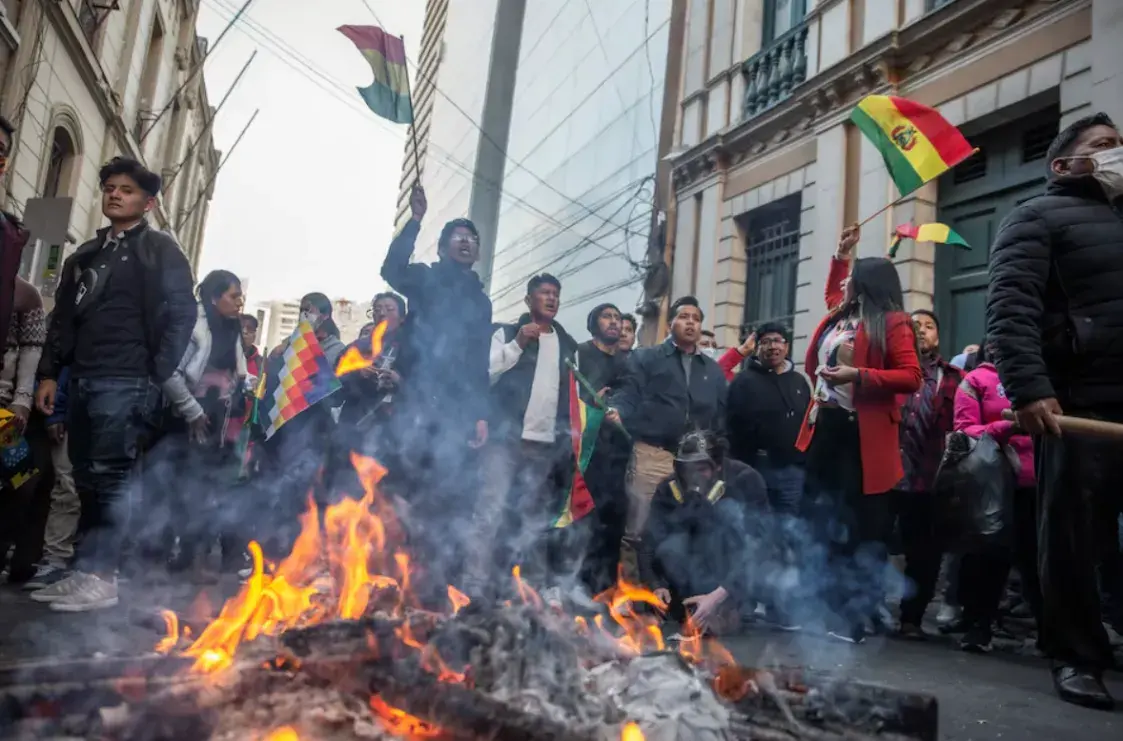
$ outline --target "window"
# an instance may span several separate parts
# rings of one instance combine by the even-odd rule
[[[761,46],[766,46],[780,37],[801,23],[806,13],[806,0],[765,0],[764,33]]]
[[[146,135],[151,122],[155,117],[160,105],[156,98],[164,47],[164,29],[158,14],[153,17],[153,23],[142,75],[140,91],[140,101],[137,114],[136,133],[138,140]]]
[[[119,9],[119,0],[78,0],[77,8],[78,22],[90,46],[96,49],[99,33],[107,16],[111,11]]]
[[[43,196],[48,198],[57,197],[64,197],[70,195],[70,185],[76,160],[77,148],[71,134],[63,126],[58,126],[53,131],[45,181],[43,188]]]
[[[797,277],[799,254],[801,196],[796,194],[751,211],[740,220],[747,237],[747,266],[744,323],[747,327],[754,327],[769,321],[779,321],[791,328],[795,314]]]

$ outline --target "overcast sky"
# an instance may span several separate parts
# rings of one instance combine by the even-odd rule
[[[378,273],[393,227],[404,143],[409,129],[379,119],[367,109],[354,88],[371,83],[371,69],[353,44],[335,30],[340,24],[377,25],[361,0],[320,0],[312,3],[289,0],[256,0],[210,56],[204,69],[211,105],[217,105],[255,48],[259,54],[217,118],[214,131],[217,149],[227,153],[256,108],[258,117],[219,174],[207,224],[199,277],[216,268],[228,269],[248,280],[248,302],[293,298],[312,291],[359,300],[368,299],[383,285]],[[409,60],[417,61],[425,0],[368,0],[384,26],[390,33],[405,35]],[[202,0],[197,32],[214,43],[244,0]]]

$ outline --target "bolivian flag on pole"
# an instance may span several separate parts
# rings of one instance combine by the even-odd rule
[[[345,25],[336,29],[353,42],[370,64],[375,80],[369,87],[357,89],[370,109],[377,115],[395,123],[412,124],[413,118],[404,41],[399,37],[392,36],[376,26],[363,26]]]
[[[553,528],[564,528],[581,519],[594,509],[594,502],[583,475],[592,457],[599,431],[605,415],[605,410],[596,406],[587,404],[581,400],[575,376],[571,369],[569,376],[570,432],[573,446],[575,467],[571,486],[560,514],[553,524]]]
[[[900,243],[902,239],[911,239],[917,242],[930,242],[950,245],[967,249],[971,249],[969,244],[957,233],[945,224],[937,223],[930,223],[919,225],[908,224],[897,226],[887,254],[891,259],[895,257]]]
[[[901,196],[905,196],[971,156],[976,151],[956,128],[949,123],[935,110],[900,97],[880,95],[871,95],[863,99],[852,111],[850,119],[879,151]]]

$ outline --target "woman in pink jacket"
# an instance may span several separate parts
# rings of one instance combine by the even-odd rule
[[[1033,445],[1029,435],[1015,433],[1014,423],[1003,419],[1002,413],[1011,407],[995,366],[987,358],[989,348],[981,342],[976,357],[976,367],[961,382],[955,400],[954,429],[977,439],[986,433],[1001,444],[1009,446],[1018,456],[1017,487],[1014,504],[1014,559],[1005,553],[991,552],[965,554],[960,562],[959,581],[959,598],[964,610],[963,621],[966,632],[960,644],[965,651],[986,653],[991,648],[992,628],[1011,566],[1016,565],[1021,573],[1024,596],[1039,621],[1041,600],[1036,562],[1036,499]]]

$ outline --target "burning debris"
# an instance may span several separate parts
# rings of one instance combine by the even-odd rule
[[[545,602],[515,569],[510,602],[478,605],[450,584],[446,612],[423,611],[411,590],[414,572],[394,510],[377,492],[384,470],[373,460],[355,458],[365,494],[318,510],[311,501],[291,553],[277,565],[266,563],[260,548],[252,542],[253,572],[242,587],[192,642],[181,634],[178,616],[164,612],[167,635],[154,647],[168,662],[190,661],[185,668],[159,681],[144,681],[130,692],[70,693],[63,703],[47,683],[32,686],[21,699],[5,698],[11,718],[13,703],[40,707],[47,696],[55,703],[35,727],[79,736],[134,741],[181,738],[214,740],[323,741],[334,739],[493,741],[724,741],[731,738],[764,741],[895,739],[935,740],[935,701],[880,689],[808,677],[804,672],[751,670],[738,666],[724,646],[687,626],[677,651],[666,648],[657,613],[665,607],[653,593],[624,581],[595,599],[603,609],[597,615],[572,617]]]

